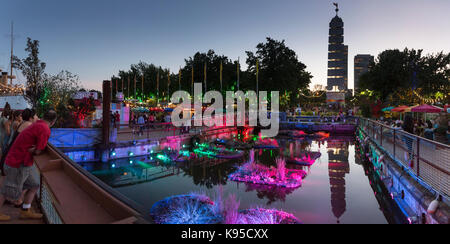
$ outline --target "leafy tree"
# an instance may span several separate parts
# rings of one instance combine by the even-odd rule
[[[393,50],[387,50],[380,53],[375,63],[367,73],[363,74],[360,78],[360,84],[362,90],[368,89],[374,92],[375,96],[383,101],[388,101],[393,104],[406,104],[419,103],[423,101],[413,91],[422,95],[423,97],[443,100],[445,96],[442,94],[448,94],[450,90],[450,54],[439,53],[434,55],[423,56],[422,50],[406,49],[402,51],[397,49]]]
[[[247,51],[247,56],[248,71],[252,76],[250,87],[255,87],[256,79],[256,62],[259,61],[259,89],[263,91],[280,91],[280,95],[286,92],[298,91],[305,89],[309,86],[312,77],[310,73],[306,71],[306,65],[299,61],[296,52],[285,45],[285,41],[279,41],[269,38],[267,38],[265,43],[259,43],[256,47],[257,51],[255,53]],[[296,102],[291,99],[291,104]]]
[[[55,109],[58,114],[58,125],[63,126],[62,122],[69,117],[70,113],[68,106],[73,97],[80,89],[80,84],[78,76],[73,74],[68,71],[62,71],[56,75],[52,75],[44,74],[42,78],[42,84],[40,85],[41,95],[39,98],[36,108],[38,113],[41,117],[48,109]]]
[[[220,66],[222,62],[222,69],[223,67],[222,76],[222,87],[224,91],[237,89],[237,61],[230,60],[227,56],[221,55],[217,55],[214,50],[210,50],[206,53],[202,53],[198,52],[191,57],[185,60],[185,65],[182,69],[182,82],[185,86],[184,87],[187,91],[191,91],[192,81],[192,69],[194,69],[194,82],[200,83],[204,83],[204,67],[206,63],[207,73],[206,71],[207,79],[207,90],[215,90],[220,91]],[[239,69],[240,73],[240,84],[245,83],[244,81],[245,77],[243,76],[244,72]],[[240,85],[240,89],[244,88]]]
[[[44,71],[46,67],[46,63],[42,62],[41,61],[38,56],[39,54],[39,41],[28,38],[27,41],[27,48],[24,50],[29,53],[28,57],[22,60],[15,56],[13,58],[13,67],[20,69],[27,80],[26,87],[25,95],[26,99],[30,102],[34,109],[36,108],[38,100],[41,95],[42,90],[42,86]]]

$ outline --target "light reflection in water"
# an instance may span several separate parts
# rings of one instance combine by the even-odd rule
[[[134,158],[134,164],[129,164],[129,159],[117,160],[108,164],[84,164],[86,168],[99,178],[139,204],[149,209],[154,203],[167,197],[194,192],[204,192],[212,197],[220,186],[226,194],[236,194],[241,203],[241,210],[257,206],[280,209],[292,213],[305,223],[387,223],[369,183],[363,167],[355,163],[355,149],[352,136],[341,138],[329,138],[324,141],[292,140],[279,139],[278,143],[281,148],[274,150],[261,149],[256,151],[255,157],[261,164],[275,167],[275,159],[280,156],[287,157],[297,157],[309,152],[320,152],[321,155],[312,166],[308,167],[288,163],[287,168],[306,170],[307,174],[301,187],[296,189],[289,189],[229,181],[227,176],[235,171],[238,166],[248,160],[247,156],[239,160],[223,160],[200,157],[185,163],[164,163],[151,156]],[[224,134],[215,138],[229,138],[229,134]],[[181,147],[170,144],[175,148]],[[116,167],[112,168],[113,163]]]

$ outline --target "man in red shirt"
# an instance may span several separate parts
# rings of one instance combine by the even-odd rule
[[[31,204],[39,188],[39,182],[32,176],[33,155],[39,155],[45,150],[51,132],[50,129],[56,121],[57,115],[54,110],[50,110],[44,114],[44,119],[38,121],[21,132],[11,147],[5,161],[5,169],[6,177],[4,182],[0,189],[0,209],[6,199],[16,204],[22,202],[21,195],[24,189],[26,190],[20,215],[20,219],[38,219],[42,218],[42,214],[33,213],[31,210]],[[6,221],[10,220],[10,217],[0,213],[0,221]]]

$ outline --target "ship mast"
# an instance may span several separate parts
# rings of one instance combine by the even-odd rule
[[[10,83],[12,86],[13,76],[13,43],[14,45],[13,38],[13,22],[11,22],[11,49],[10,66]]]

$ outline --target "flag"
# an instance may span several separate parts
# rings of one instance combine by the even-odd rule
[[[171,84],[170,77],[170,70],[168,70],[168,86],[167,87],[168,91],[167,96],[168,94],[168,100],[170,100],[170,82]]]
[[[204,77],[205,89],[205,93],[207,90],[207,65],[205,61],[204,68]]]
[[[191,68],[192,74],[191,89],[191,94],[195,93],[194,92],[194,68],[193,64]]]
[[[238,57],[237,68],[237,89],[239,92],[240,88],[240,62]]]
[[[256,91],[258,96],[259,94],[259,61],[257,58],[256,63],[256,80],[257,84],[256,85]]]
[[[221,92],[223,89],[223,84],[222,86],[223,82],[223,63],[221,60],[220,67],[220,82]]]
[[[159,67],[157,74],[157,98],[159,102],[159,69],[160,69]]]
[[[258,77],[259,69],[259,60],[256,60],[256,74]]]
[[[179,70],[179,75],[178,79],[179,83],[179,90],[181,90],[181,67]]]

